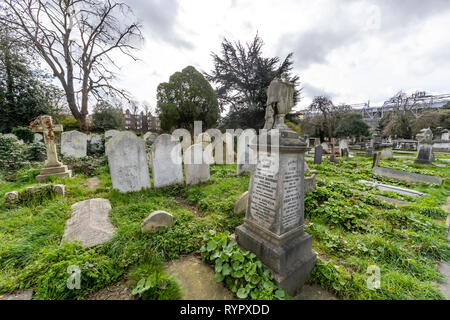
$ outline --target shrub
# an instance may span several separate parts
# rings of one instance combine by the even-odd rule
[[[45,145],[41,142],[36,142],[29,145],[28,152],[28,160],[33,161],[44,161],[46,158],[46,150]]]
[[[99,157],[88,156],[86,157],[80,158],[68,157],[64,157],[63,162],[76,174],[82,174],[88,176],[94,176],[99,168],[104,167],[107,163],[105,156]]]
[[[18,137],[18,138],[23,140],[26,143],[32,143],[34,139],[34,133],[30,128],[26,127],[17,127],[12,130],[12,133]]]
[[[24,145],[17,144],[14,139],[10,138],[0,137],[0,170],[3,171],[3,175],[6,180],[13,180],[16,172],[17,171],[29,163],[26,157],[26,146]]]
[[[273,278],[269,269],[262,264],[255,254],[240,249],[235,241],[230,237],[229,232],[219,233],[214,230],[204,233],[204,244],[201,248],[202,258],[206,261],[213,262],[215,266],[215,278],[217,282],[223,281],[238,298],[245,299],[250,298],[256,300],[289,299],[289,296],[272,281]]]

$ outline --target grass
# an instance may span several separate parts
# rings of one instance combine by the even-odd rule
[[[66,197],[55,195],[47,198],[11,205],[0,198],[0,292],[10,292],[18,289],[34,287],[35,299],[80,299],[113,283],[126,274],[134,288],[148,282],[152,284],[141,293],[143,299],[177,299],[181,297],[176,282],[164,272],[164,263],[200,249],[204,232],[211,229],[233,232],[243,221],[243,215],[234,215],[233,209],[236,199],[248,189],[249,175],[237,175],[235,165],[213,165],[211,169],[211,178],[209,182],[193,186],[174,186],[122,194],[113,189],[107,165],[96,169],[95,174],[102,182],[95,190],[86,189],[86,175],[77,174],[71,179],[51,179],[51,183],[62,183],[66,185]],[[343,299],[443,299],[435,284],[442,279],[436,269],[438,261],[450,261],[450,253],[444,223],[446,213],[439,209],[450,193],[450,164],[444,167],[417,165],[401,159],[381,160],[381,166],[444,177],[444,183],[440,185],[415,184],[377,176],[371,170],[372,159],[354,157],[334,164],[325,159],[320,166],[308,161],[310,169],[317,170],[318,188],[305,197],[306,231],[313,235],[313,247],[320,255],[310,281],[318,284]],[[73,203],[92,198],[107,198],[112,204],[111,220],[118,230],[109,242],[93,248],[83,249],[80,244],[59,245]],[[140,233],[140,223],[154,210],[164,210],[174,215],[174,226],[151,234]],[[360,179],[375,180],[428,193],[426,197],[414,198],[379,191],[357,183]],[[16,190],[21,191],[33,184],[38,167],[34,166],[18,173],[16,182],[0,182],[0,193]],[[69,290],[66,285],[67,267],[77,265],[81,270],[81,290]],[[369,277],[367,267],[377,265],[381,272],[381,289],[369,290],[365,284]],[[397,207],[377,199],[372,194],[380,194],[410,202],[409,206]]]

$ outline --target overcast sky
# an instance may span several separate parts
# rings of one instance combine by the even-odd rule
[[[224,37],[233,41],[250,42],[257,32],[264,41],[263,54],[268,57],[277,55],[284,59],[288,53],[294,52],[294,72],[299,75],[303,89],[302,99],[294,109],[299,111],[307,106],[315,95],[325,94],[330,96],[336,104],[345,102],[351,104],[371,101],[372,105],[381,103],[402,89],[407,92],[421,90],[436,94],[450,93],[450,0],[280,0],[222,0],[218,1],[204,0],[126,0],[142,23],[145,40],[138,54],[141,61],[126,64],[121,73],[120,84],[139,100],[149,102],[153,110],[156,106],[156,89],[159,83],[168,81],[170,75],[191,64],[200,71],[209,72],[212,68],[211,51],[220,53],[220,44]]]

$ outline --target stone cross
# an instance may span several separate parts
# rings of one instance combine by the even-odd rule
[[[42,133],[44,137],[44,141],[46,149],[47,156],[47,160],[45,162],[45,167],[56,167],[62,165],[62,163],[58,161],[58,158],[56,149],[55,132],[62,132],[63,130],[62,125],[53,125],[52,117],[45,115],[41,116],[30,124],[33,132]]]

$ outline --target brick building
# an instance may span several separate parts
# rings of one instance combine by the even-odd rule
[[[124,114],[125,122],[125,130],[131,130],[137,132],[142,132],[144,133],[149,131],[156,132],[160,131],[160,121],[158,117],[154,116],[149,112],[146,116],[142,110],[139,114],[134,115],[127,109]]]

